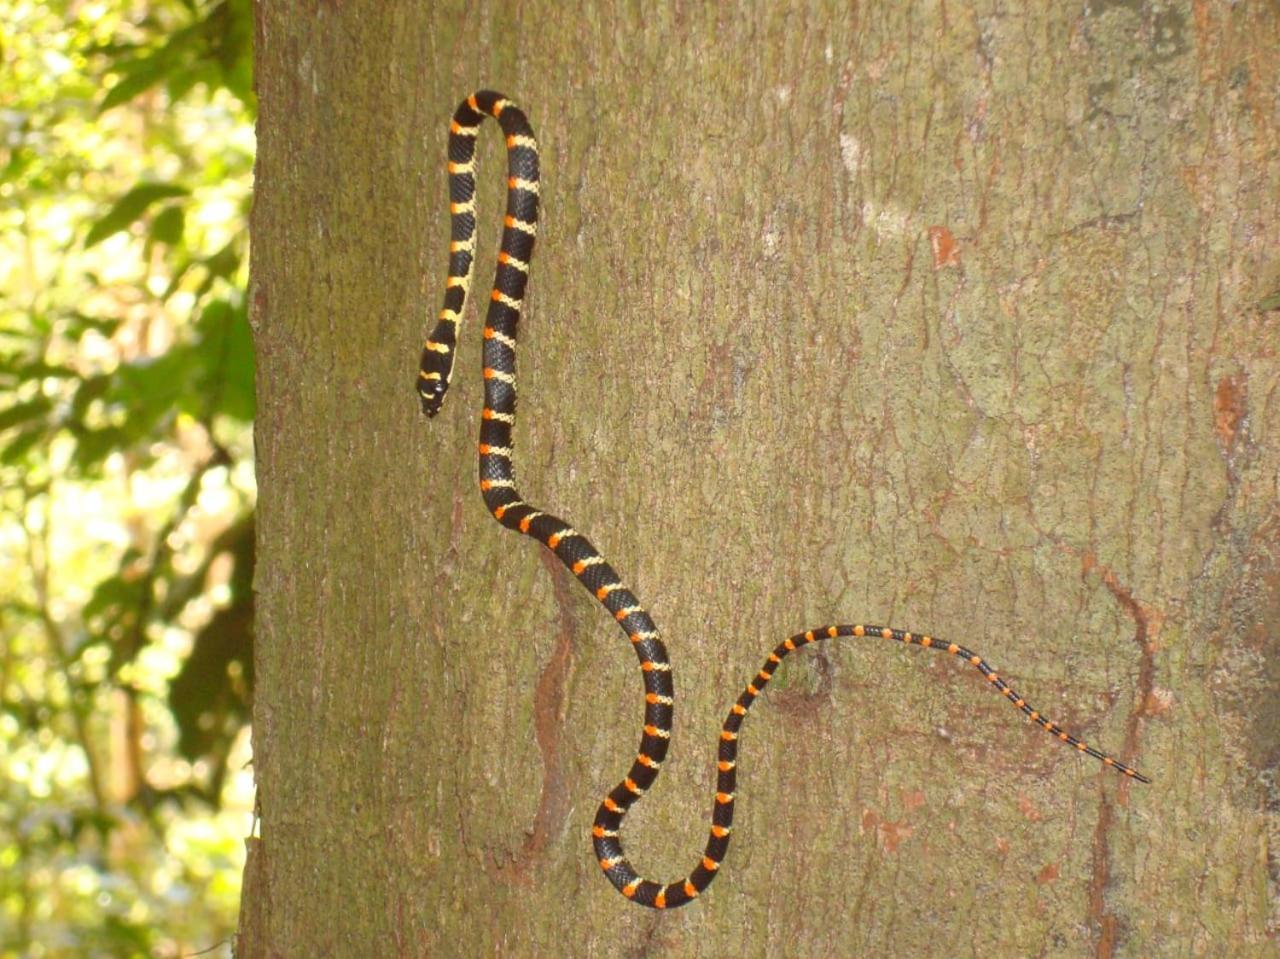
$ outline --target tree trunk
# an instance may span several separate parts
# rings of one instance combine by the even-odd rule
[[[259,630],[254,742],[262,822],[246,868],[241,956],[961,956],[1262,955],[1274,948],[1280,708],[1280,343],[1277,98],[1280,39],[1274,2],[1236,2],[911,3],[811,0],[732,13],[728,5],[260,3],[256,12],[260,107],[252,299],[259,354]],[[982,652],[1043,713],[1154,777],[1133,784],[1030,726],[964,662],[878,640],[844,640],[792,656],[743,729],[735,842],[716,883],[694,904],[667,915],[626,903],[601,876],[588,839],[595,806],[633,759],[643,702],[632,652],[609,618],[542,547],[495,524],[475,488],[480,326],[469,305],[452,394],[429,424],[413,392],[419,347],[442,296],[448,225],[444,154],[448,117],[459,99],[480,86],[501,90],[526,108],[541,142],[543,217],[522,330],[516,466],[526,498],[586,531],[660,623],[674,662],[678,707],[670,757],[656,786],[627,820],[626,848],[641,872],[668,881],[695,866],[706,835],[719,721],[771,647],[798,628],[866,620],[934,633]],[[480,132],[477,288],[483,301],[494,266],[507,174],[493,123]]]

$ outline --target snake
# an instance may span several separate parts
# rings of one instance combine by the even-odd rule
[[[638,751],[625,777],[607,793],[598,807],[591,831],[594,854],[601,870],[617,890],[632,902],[660,910],[684,906],[705,891],[719,873],[731,841],[737,790],[738,740],[742,722],[785,658],[797,649],[828,639],[873,637],[944,652],[970,664],[1027,718],[1063,743],[1130,778],[1147,784],[1151,780],[1127,765],[1075,737],[1032,707],[985,659],[964,646],[922,633],[869,624],[828,625],[793,634],[776,646],[731,707],[719,733],[716,785],[708,839],[700,860],[684,878],[666,884],[640,876],[624,852],[620,831],[628,811],[655,783],[667,755],[672,733],[674,686],[671,659],[650,614],[588,538],[565,521],[525,501],[518,490],[513,465],[516,404],[516,341],[538,225],[539,199],[539,154],[534,132],[525,113],[512,100],[494,91],[478,91],[461,102],[451,118],[447,155],[451,224],[448,272],[441,311],[422,351],[416,386],[426,417],[438,415],[452,379],[461,320],[472,278],[476,249],[476,167],[478,134],[485,117],[495,118],[505,137],[508,165],[506,210],[494,281],[485,318],[482,353],[484,396],[479,435],[479,485],[485,507],[501,525],[539,541],[572,573],[619,625],[638,658],[644,690],[643,726]]]

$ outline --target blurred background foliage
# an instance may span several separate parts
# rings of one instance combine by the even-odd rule
[[[254,151],[251,0],[0,0],[0,558],[0,955],[28,957],[231,955],[245,836],[252,826],[252,786],[246,725],[252,680],[253,463],[253,354],[246,317],[247,227]]]

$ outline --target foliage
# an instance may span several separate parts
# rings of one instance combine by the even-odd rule
[[[160,956],[196,952],[229,937],[237,906],[242,837],[250,825],[245,725],[252,674],[253,481],[252,476],[253,354],[246,314],[247,215],[253,163],[250,0],[168,0],[35,3],[2,0],[0,15],[0,301],[0,743],[0,954],[29,956]]]

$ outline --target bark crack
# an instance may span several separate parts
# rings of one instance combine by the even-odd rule
[[[567,572],[551,553],[540,549],[540,560],[550,575],[558,616],[558,628],[554,647],[536,682],[533,701],[535,737],[542,760],[543,774],[538,806],[532,829],[512,865],[511,874],[519,881],[527,881],[549,846],[565,829],[571,804],[567,786],[563,748],[562,727],[567,681],[572,669],[574,637],[577,629],[570,592],[572,583]]]
[[[1123,755],[1128,762],[1136,753],[1139,736],[1139,722],[1154,692],[1156,638],[1163,622],[1163,616],[1159,611],[1135,598],[1131,590],[1120,582],[1114,571],[1098,562],[1094,554],[1086,551],[1081,560],[1084,572],[1098,571],[1108,591],[1135,624],[1134,641],[1140,649],[1139,669],[1135,702],[1126,721]],[[1115,819],[1114,808],[1109,792],[1104,791],[1092,840],[1092,868],[1089,886],[1089,917],[1097,929],[1094,955],[1099,959],[1110,959],[1114,955],[1119,919],[1107,904],[1106,895],[1111,875],[1111,829]],[[1124,780],[1117,784],[1119,802],[1127,804],[1131,782]]]

